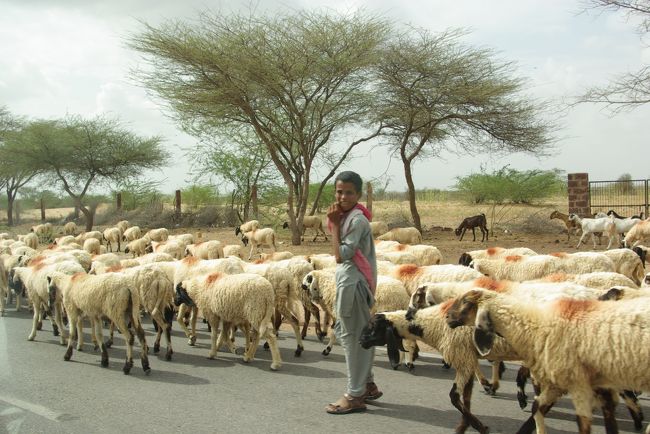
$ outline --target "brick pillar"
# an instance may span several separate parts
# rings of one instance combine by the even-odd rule
[[[581,217],[591,217],[589,189],[589,180],[588,173],[573,173],[568,175],[568,207],[569,213],[574,213]]]

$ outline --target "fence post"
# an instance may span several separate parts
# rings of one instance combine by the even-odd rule
[[[44,201],[42,197],[40,199],[41,223],[45,221],[45,210]]]
[[[116,208],[118,212],[121,212],[122,210],[122,197],[121,192],[118,192],[116,196]]]
[[[369,181],[367,184],[367,208],[371,213],[372,211],[373,197],[373,190],[372,185]]]
[[[591,216],[589,184],[589,178],[588,173],[572,173],[568,175],[568,211],[582,217]]]
[[[181,212],[181,190],[176,190],[175,193],[175,212],[177,217],[179,217]]]

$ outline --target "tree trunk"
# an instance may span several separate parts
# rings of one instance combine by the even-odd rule
[[[85,230],[87,231],[91,231],[93,227],[94,223],[94,212],[90,210],[84,206],[79,206],[79,210],[83,213],[85,220]]]
[[[13,214],[14,202],[14,198],[10,196],[8,196],[8,203],[7,214],[8,226],[13,226],[14,224]]]
[[[414,225],[416,229],[422,233],[422,230],[420,218],[417,208],[416,204],[415,189],[412,177],[410,162],[403,160],[404,170],[408,188],[408,195],[411,213]]]
[[[259,219],[258,197],[257,192],[257,186],[255,183],[252,187],[251,192],[251,199],[253,215],[255,219]]]

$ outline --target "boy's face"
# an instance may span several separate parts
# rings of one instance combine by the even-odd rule
[[[356,191],[355,184],[347,182],[337,181],[335,185],[335,198],[336,202],[341,208],[344,213],[352,209],[358,202],[361,196],[361,193]]]

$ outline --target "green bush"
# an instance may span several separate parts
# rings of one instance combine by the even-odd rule
[[[544,171],[540,170],[518,171],[507,166],[488,174],[482,169],[480,173],[471,174],[464,177],[457,177],[456,188],[461,192],[465,193],[471,201],[478,204],[487,202],[500,204],[507,203],[520,203],[529,204],[537,200],[545,198],[562,191],[565,183],[561,177],[562,172],[558,170],[552,170]]]

